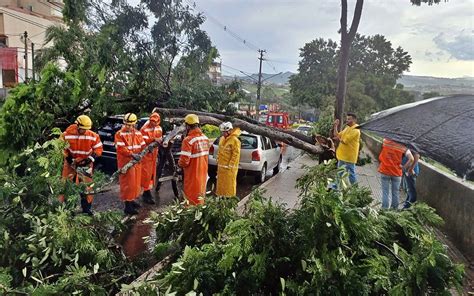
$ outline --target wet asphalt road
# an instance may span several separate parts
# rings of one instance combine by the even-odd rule
[[[119,184],[114,184],[109,189],[109,191],[96,195],[94,201],[94,211],[119,210],[123,210],[123,204],[119,198]],[[144,208],[156,210],[171,203],[175,199],[171,186],[171,182],[165,182],[158,193],[152,192],[158,204],[151,206],[145,205],[140,201]],[[238,182],[237,193],[238,197],[242,198],[249,194],[256,186],[252,176],[245,176]],[[290,146],[285,146],[282,147],[283,158],[281,166],[281,171],[285,170],[289,163],[301,154],[301,151]],[[272,170],[267,171],[267,180],[272,177]]]
[[[149,236],[153,237],[154,232],[149,224],[143,222],[149,215],[150,211],[162,211],[176,199],[172,190],[171,181],[163,183],[159,192],[151,191],[157,204],[153,205],[144,204],[141,199],[137,200],[141,205],[138,215],[128,220],[130,226],[127,232],[122,235],[120,242],[123,247],[124,251],[127,256],[132,258],[143,253],[148,249],[152,248],[151,244],[146,244],[143,238]],[[123,211],[123,204],[119,198],[119,185],[115,184],[110,187],[108,191],[95,196],[93,207],[93,211]],[[249,194],[252,190],[261,184],[255,185],[254,178],[250,176],[238,180],[237,192],[237,196],[241,199]],[[280,172],[285,171],[290,162],[301,155],[301,151],[290,146],[283,145],[282,149],[283,157]],[[268,171],[266,181],[272,177],[272,170]]]

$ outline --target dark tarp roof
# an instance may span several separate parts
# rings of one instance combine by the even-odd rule
[[[474,181],[474,95],[456,95],[445,97],[439,97],[408,104],[382,111],[373,115],[369,121],[361,125],[361,129],[374,132],[380,136],[390,138],[406,145],[412,149],[418,150],[422,156],[426,156],[441,163],[456,172],[459,177]]]

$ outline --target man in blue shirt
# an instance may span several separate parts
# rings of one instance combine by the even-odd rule
[[[403,171],[406,188],[407,196],[406,200],[404,204],[403,209],[407,209],[417,200],[416,183],[416,179],[420,172],[418,161],[420,157],[419,153],[413,149],[412,152],[414,159],[413,163],[408,169]],[[403,155],[402,163],[402,167],[407,161],[407,157]]]

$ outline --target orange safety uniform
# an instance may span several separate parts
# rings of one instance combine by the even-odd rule
[[[158,151],[158,147],[153,149],[153,151],[146,154],[142,160],[141,182],[141,186],[145,191],[152,189],[156,181],[156,171]],[[162,139],[162,128],[158,125],[152,128],[149,121],[147,121],[140,130],[140,131],[147,146],[157,140]]]
[[[236,196],[236,189],[237,185],[236,181],[237,177],[240,158],[241,143],[238,137],[240,136],[241,132],[239,128],[234,128],[227,138],[223,136],[220,138],[217,159],[218,168],[217,169],[217,174],[216,195],[219,196],[231,197]]]
[[[133,159],[132,154],[140,153],[146,145],[142,135],[137,129],[133,128],[129,129],[124,125],[115,135],[115,143],[117,154],[117,159],[118,169],[122,168]],[[123,201],[133,201],[140,195],[141,187],[141,161],[132,167],[124,174],[120,174],[119,178],[120,186],[120,199]]]
[[[407,150],[407,147],[392,140],[384,138],[382,145],[382,149],[380,153],[379,158],[380,163],[378,171],[384,175],[393,176],[397,176],[402,177],[402,159]]]
[[[86,130],[84,134],[79,134],[78,124],[71,124],[60,137],[69,144],[68,145],[64,152],[65,159],[64,160],[62,174],[63,179],[67,179],[71,180],[77,184],[81,182],[89,183],[92,182],[92,178],[81,174],[77,173],[72,165],[77,164],[95,154],[97,156],[101,156],[103,149],[103,145],[98,134],[90,130]],[[87,195],[86,199],[88,203],[92,203],[93,199],[93,195]],[[72,157],[74,164],[69,164],[65,158]],[[64,195],[59,195],[59,200],[64,203]],[[93,168],[93,162],[87,165],[89,166],[91,173]]]
[[[187,137],[183,140],[178,165],[183,168],[184,176],[184,195],[190,205],[204,204],[204,198],[206,190],[206,185],[208,174],[209,139],[205,136],[199,128],[196,128],[189,131]]]

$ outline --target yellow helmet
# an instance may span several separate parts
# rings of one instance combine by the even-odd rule
[[[185,123],[189,125],[199,124],[199,119],[197,115],[195,114],[188,114],[184,119]]]
[[[123,123],[126,124],[133,125],[137,123],[138,119],[136,115],[133,113],[128,113],[124,116]]]
[[[82,115],[78,116],[75,122],[78,126],[80,129],[89,130],[92,128],[92,121],[89,116],[85,115]]]

